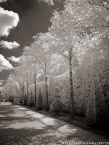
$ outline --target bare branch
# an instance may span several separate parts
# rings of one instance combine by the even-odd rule
[[[69,57],[65,55],[65,54],[58,50],[55,51],[60,54],[67,59],[69,59]]]
[[[96,6],[104,7],[107,12],[109,13],[109,7],[107,7],[104,3],[100,4],[99,1],[101,0],[97,0],[93,2],[91,1],[88,2],[92,5],[98,5]],[[108,4],[109,4],[109,1],[108,0],[104,1]]]
[[[104,24],[101,25],[99,24],[95,21],[98,26],[103,27],[107,27],[108,28],[109,27],[109,23],[105,20],[106,19],[102,17],[101,14],[100,14],[96,11],[94,7],[92,7],[95,13],[102,19],[105,24],[106,22],[106,25]]]

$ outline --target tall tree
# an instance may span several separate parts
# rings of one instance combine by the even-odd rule
[[[92,33],[90,29],[90,26],[93,22],[93,20],[95,17],[93,10],[86,0],[80,1],[81,0],[74,1],[76,0],[71,1],[67,0],[64,7],[65,9],[61,12],[54,11],[53,16],[51,19],[52,25],[50,29],[49,30],[55,38],[55,44],[54,42],[55,51],[63,56],[68,60],[69,72],[70,93],[71,103],[71,118],[74,118],[75,111],[74,104],[74,92],[73,79],[74,63],[76,60],[76,66],[78,63],[78,56],[77,56],[81,51],[80,45],[81,41],[88,32],[90,30],[90,33],[88,34]],[[84,49],[83,50],[84,52]]]
[[[34,37],[35,41],[31,44],[32,51],[31,52],[35,55],[33,56],[37,58],[37,62],[41,70],[43,75],[44,75],[45,85],[45,89],[46,103],[45,102],[46,107],[46,111],[50,110],[49,109],[48,93],[48,74],[50,67],[51,52],[49,47],[50,47],[48,42],[49,38],[49,33],[46,33],[42,34],[44,33],[39,33],[38,35]]]

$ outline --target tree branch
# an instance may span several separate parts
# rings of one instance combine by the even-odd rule
[[[58,50],[55,51],[60,54],[64,57],[68,59],[69,59],[68,56],[65,55],[65,54]]]

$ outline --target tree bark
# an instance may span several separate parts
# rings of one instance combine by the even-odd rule
[[[29,95],[29,86],[28,77],[28,73],[27,76],[27,103],[28,105]]]
[[[72,59],[73,55],[72,52],[72,48],[70,48],[69,55],[69,75],[70,87],[70,91],[71,105],[71,118],[74,119],[75,114],[74,101],[74,95],[73,82],[73,77],[72,64]]]
[[[37,104],[36,106],[37,102],[37,98],[36,100],[37,96],[37,91],[36,78],[36,73],[34,76],[34,81],[35,89],[34,87],[35,91],[34,89],[35,93],[35,103],[34,106],[36,110],[37,108]]]
[[[0,105],[1,103],[1,90],[0,92]]]
[[[46,67],[46,63],[45,66],[45,87],[46,99],[46,111],[50,110],[49,109],[48,98],[48,87],[47,80]]]
[[[23,81],[22,92],[22,97],[23,97],[22,101],[22,105],[24,105],[25,96],[24,89],[24,83]]]
[[[96,84],[97,86],[96,81],[92,80],[90,89],[89,96],[87,104],[86,117],[86,122],[88,125],[92,125],[96,124]]]

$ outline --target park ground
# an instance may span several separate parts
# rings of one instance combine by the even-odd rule
[[[109,144],[109,137],[92,131],[90,129],[86,129],[81,127],[79,127],[73,124],[70,124],[64,121],[57,118],[51,117],[46,114],[40,113],[25,107],[18,105],[13,105],[10,103],[6,102],[2,102],[0,105],[0,145],[57,145],[66,144],[73,145],[86,144],[90,145],[95,144],[100,144],[105,145]]]

